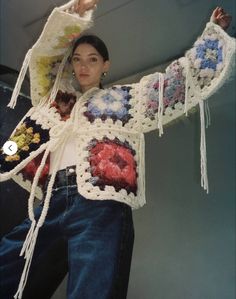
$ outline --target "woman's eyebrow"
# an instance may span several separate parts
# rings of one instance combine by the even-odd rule
[[[88,56],[98,56],[98,54],[96,53],[89,53]],[[82,55],[78,53],[74,53],[73,56],[80,56]]]

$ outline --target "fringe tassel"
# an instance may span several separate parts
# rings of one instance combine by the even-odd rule
[[[22,67],[18,76],[18,78],[12,94],[11,99],[7,107],[14,109],[15,105],[16,105],[18,96],[20,92],[22,84],[24,80],[29,64],[30,58],[31,58],[32,50],[31,48],[27,53],[24,60]]]
[[[28,211],[29,217],[31,221],[34,221],[34,210],[33,212],[34,206],[33,208],[35,194],[36,190],[36,187],[38,183],[40,176],[44,166],[45,166],[46,160],[50,152],[48,147],[45,152],[42,159],[40,164],[35,174],[35,176],[32,184],[30,196],[28,202]]]
[[[19,285],[16,293],[14,296],[15,299],[21,299],[23,294],[24,289],[26,284],[29,272],[35,246],[38,234],[39,228],[40,227],[36,226],[35,230],[32,232],[29,247],[27,253],[25,257],[26,260],[24,268]],[[31,227],[32,229],[32,226]]]
[[[69,46],[60,64],[58,69],[56,78],[52,89],[49,98],[49,103],[52,103],[55,99],[60,85],[61,79],[63,72],[65,66],[70,54],[71,54],[72,48],[72,46]]]
[[[49,207],[52,190],[56,175],[62,153],[63,152],[66,139],[65,137],[64,142],[57,154],[56,159],[55,157],[56,163],[55,168],[54,168],[48,185],[44,202],[44,206],[39,219],[36,226],[36,220],[34,219],[33,204],[34,197],[35,193],[35,189],[39,179],[42,170],[44,166],[49,153],[51,149],[50,144],[45,152],[40,165],[38,168],[33,181],[28,207],[29,217],[32,222],[31,227],[28,233],[25,241],[22,248],[20,255],[21,256],[25,254],[24,258],[26,259],[23,271],[21,277],[17,292],[14,296],[15,299],[21,299],[22,297],[25,286],[26,285],[30,267],[34,251],[39,229],[43,224],[47,215]]]
[[[49,207],[52,190],[56,175],[59,164],[63,153],[65,144],[68,137],[65,137],[64,141],[58,151],[55,158],[55,166],[52,172],[51,177],[48,184],[45,197],[43,209],[42,211],[37,225],[40,227],[42,226],[46,218]]]
[[[209,193],[208,177],[207,172],[207,162],[206,145],[205,126],[205,119],[204,102],[205,101],[201,100],[199,102],[200,113],[201,131],[200,153],[201,157],[201,185],[206,192]]]
[[[14,296],[15,299],[21,299],[22,297],[23,291],[26,284],[30,267],[38,234],[38,232],[40,227],[39,222],[36,226],[36,221],[34,218],[34,214],[33,207],[34,199],[36,188],[39,178],[44,166],[49,153],[49,151],[47,148],[40,164],[40,165],[37,170],[33,181],[30,196],[28,202],[28,211],[30,220],[32,221],[30,229],[27,235],[21,251],[20,256],[24,255],[25,253],[24,258],[26,259],[22,275],[21,276],[20,282],[18,286],[18,290]]]
[[[206,121],[206,128],[208,128],[211,124],[211,118],[210,111],[208,103],[208,100],[204,100],[205,107]]]
[[[36,225],[36,221],[34,219],[31,224],[30,230],[29,230],[24,243],[20,253],[20,257],[21,256],[26,252],[28,251],[30,244],[31,241],[33,237],[34,230]],[[25,255],[26,257],[26,254]]]
[[[164,75],[160,73],[159,74],[159,98],[158,115],[158,125],[159,133],[159,137],[161,137],[163,133],[163,129],[162,118],[164,109],[163,104],[164,87]]]
[[[139,153],[140,155],[140,168],[143,173],[141,175],[140,173],[141,181],[141,189],[143,193],[142,195],[141,193],[141,198],[144,199],[144,204],[145,202],[145,193],[146,195],[145,186],[145,138],[143,132],[140,137]]]
[[[185,85],[185,96],[184,111],[185,115],[188,116],[188,98],[189,82],[189,63],[187,59],[186,62],[186,70]]]

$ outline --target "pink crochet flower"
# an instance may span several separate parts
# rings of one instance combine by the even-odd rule
[[[137,182],[136,163],[131,149],[114,141],[108,140],[104,141],[98,142],[91,148],[89,160],[91,168],[92,176],[98,178],[96,185],[98,185],[104,188],[106,184],[114,186],[116,190],[120,190],[123,188],[127,190],[127,192],[136,192],[137,186]]]

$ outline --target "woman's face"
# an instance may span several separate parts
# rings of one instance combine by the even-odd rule
[[[75,76],[79,83],[81,88],[82,92],[86,92],[88,90],[93,87],[99,87],[100,82],[101,78],[103,72],[107,72],[109,68],[109,61],[104,62],[103,58],[95,48],[89,44],[85,43],[86,44],[80,44],[75,50],[72,57],[72,66],[75,73]]]

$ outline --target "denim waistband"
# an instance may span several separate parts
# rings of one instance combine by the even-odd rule
[[[75,185],[77,184],[76,179],[76,167],[74,164],[73,166],[69,166],[64,169],[60,170],[56,173],[55,180],[53,185],[53,189],[59,188],[62,187]],[[46,190],[51,177],[51,175],[49,175],[45,184],[44,189],[45,190]]]

